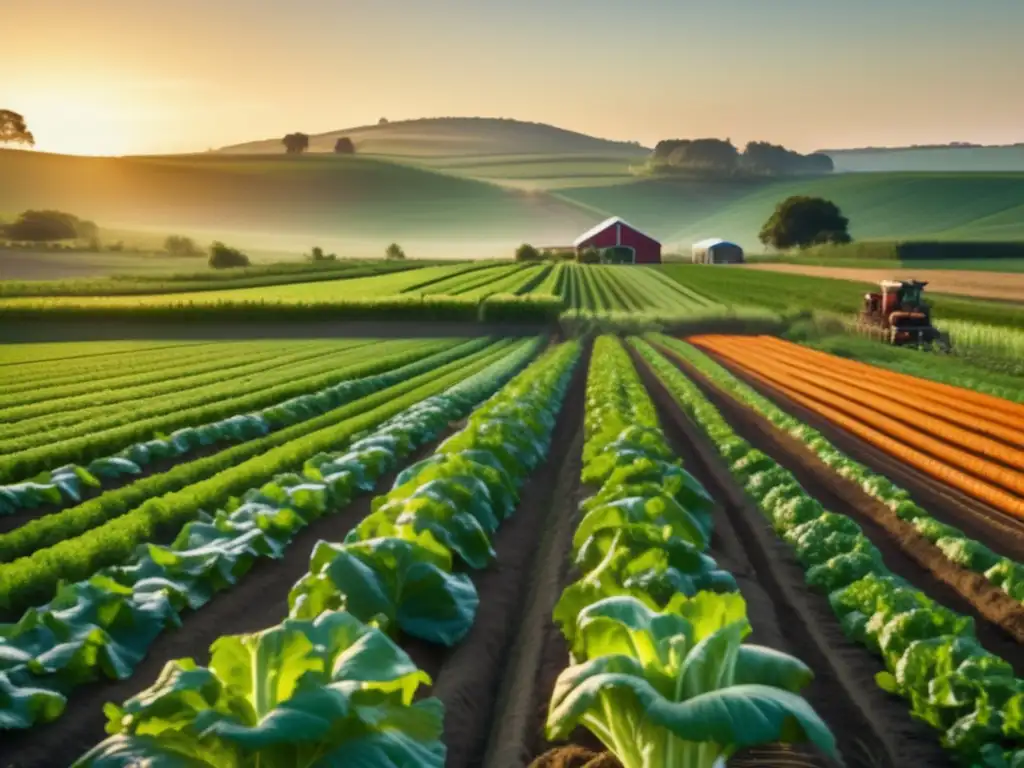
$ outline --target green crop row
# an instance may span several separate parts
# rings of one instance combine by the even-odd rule
[[[0,671],[8,701],[0,701],[0,724],[20,728],[53,719],[62,712],[71,689],[105,674],[120,679],[128,677],[154,640],[166,627],[180,624],[179,613],[201,608],[219,591],[236,584],[259,557],[280,557],[297,532],[314,520],[347,505],[357,493],[371,491],[379,479],[419,446],[436,437],[449,423],[465,415],[474,404],[496,390],[529,361],[539,347],[540,340],[525,344],[436,396],[418,402],[336,453],[320,453],[305,461],[302,471],[279,475],[261,487],[250,488],[238,503],[186,524],[170,546],[142,545],[127,564],[103,569],[85,581],[62,586],[52,604],[28,611],[19,623],[0,629],[7,649]],[[104,661],[115,654],[121,663],[111,666]]]
[[[182,387],[162,396],[148,397],[137,403],[85,406],[37,416],[5,426],[5,435],[0,441],[0,450],[7,456],[45,444],[59,443],[86,434],[95,437],[131,422],[139,422],[208,407],[231,411],[233,399],[248,397],[252,393],[314,376],[330,374],[339,365],[350,366],[370,359],[375,348],[371,345],[362,343],[322,355],[281,355],[251,374],[227,372],[223,377],[194,388]],[[387,342],[386,353],[401,349],[402,342]],[[285,365],[278,364],[282,356],[288,361]]]
[[[496,279],[460,294],[468,298],[482,299],[495,294],[503,294],[526,295],[530,293],[533,287],[540,283],[551,269],[551,265],[542,264],[538,265],[529,265],[510,273],[499,279]]]
[[[152,372],[155,381],[169,373],[191,364],[204,364],[228,354],[245,351],[257,352],[266,346],[267,342],[209,342],[184,344],[111,353],[79,356],[71,353],[66,359],[60,357],[18,364],[3,368],[6,395],[39,389],[42,381],[46,388],[77,384],[85,385],[107,381],[116,386],[124,378],[132,378],[148,371]],[[70,346],[76,350],[82,343],[91,346],[94,342],[81,342]],[[17,347],[5,347],[5,359],[9,350]],[[30,344],[29,347],[47,346],[40,344]]]
[[[237,392],[227,398],[168,413],[162,412],[146,418],[144,409],[136,409],[136,419],[129,410],[110,417],[101,423],[85,422],[51,434],[49,440],[60,440],[49,444],[32,446],[18,452],[12,442],[4,443],[8,453],[0,470],[0,480],[9,481],[25,478],[69,462],[83,463],[116,452],[132,442],[151,439],[155,435],[190,426],[197,426],[259,408],[269,407],[285,399],[325,388],[344,380],[376,374],[398,365],[403,365],[437,350],[436,346],[421,346],[414,342],[402,341],[376,347],[365,347],[343,357],[344,367],[335,367],[329,359],[325,364],[316,364],[311,371],[277,371],[269,382],[264,381],[264,388],[254,387],[252,382],[224,382],[224,392]]]
[[[118,301],[115,296],[109,302],[37,301],[10,300],[0,304],[0,324],[11,325],[44,321],[78,322],[91,321],[172,323],[176,325],[195,322],[220,321],[271,321],[276,324],[303,321],[317,323],[342,320],[487,322],[505,318],[513,309],[520,321],[541,324],[552,323],[562,309],[562,303],[549,301],[515,302],[511,308],[504,306],[509,300],[501,296],[491,296],[482,301],[459,297],[406,294],[314,302],[284,301],[183,301],[160,297],[141,297],[131,302]]]
[[[320,389],[277,402],[259,411],[233,415],[223,419],[178,429],[164,437],[159,436],[132,444],[113,455],[92,460],[85,466],[69,464],[39,475],[29,481],[0,487],[0,514],[9,514],[19,509],[81,501],[85,488],[99,488],[106,482],[141,473],[143,468],[159,461],[178,461],[197,450],[225,443],[246,442],[324,414],[357,398],[469,354],[485,346],[487,340],[475,340],[453,347],[449,341],[436,344],[409,342],[410,351],[373,360],[372,368],[355,366],[356,360],[348,360],[352,365],[345,369],[354,375]],[[380,371],[382,365],[390,369]]]
[[[154,761],[183,755],[223,764],[296,765],[300,754],[328,754],[329,765],[361,764],[369,768],[403,765],[442,768],[447,753],[441,740],[443,709],[435,699],[413,703],[416,687],[430,681],[386,635],[403,632],[447,645],[457,641],[471,625],[478,599],[468,576],[451,572],[455,556],[475,563],[483,553],[479,539],[515,507],[515,488],[543,456],[579,347],[570,343],[548,353],[472,414],[465,429],[448,440],[433,457],[403,472],[390,493],[374,502],[375,511],[344,545],[319,544],[308,574],[296,584],[290,597],[291,617],[278,626],[252,636],[223,638],[214,645],[210,668],[200,671],[192,660],[170,661],[157,685],[110,711],[109,737],[75,765],[99,768],[141,756]],[[266,663],[269,678],[287,661],[272,649],[285,637],[293,638],[291,658],[298,660],[304,646],[317,644],[318,655],[346,653],[346,664],[315,664],[302,658],[303,686],[275,685],[276,696],[263,696],[259,690],[229,692],[228,683],[240,669],[218,650],[226,645],[250,648]],[[325,728],[298,730],[287,725],[289,713],[314,706]],[[193,683],[208,691],[220,685],[233,702],[201,704],[194,695],[180,693]],[[378,694],[371,709],[358,695],[379,687],[392,691],[387,699]],[[376,655],[360,655],[358,647],[372,645]],[[251,667],[249,679],[262,680],[262,672]],[[186,682],[179,671],[197,672]]]
[[[90,391],[82,392],[81,384],[39,391],[34,399],[29,392],[17,396],[22,402],[18,405],[0,404],[0,422],[19,425],[16,433],[9,425],[5,430],[9,436],[26,432],[22,424],[35,421],[42,428],[49,429],[72,420],[80,421],[109,407],[129,400],[139,401],[164,395],[198,391],[204,387],[220,384],[226,380],[239,381],[246,377],[266,374],[285,367],[294,368],[304,363],[313,363],[372,344],[370,340],[340,342],[324,342],[313,345],[280,345],[277,350],[255,355],[247,352],[227,357],[218,362],[207,363],[193,371],[169,371],[162,380],[153,382],[148,375],[142,376],[143,382],[131,379],[116,385],[108,385],[101,388],[87,387]]]
[[[792,548],[812,588],[825,593],[845,635],[881,657],[887,670],[875,676],[880,688],[908,699],[912,714],[940,731],[941,742],[963,765],[1008,768],[1024,762],[1024,684],[1008,662],[982,648],[976,637],[973,620],[947,609],[886,568],[880,553],[851,518],[827,511],[805,493],[793,475],[740,437],[687,377],[643,340],[632,340],[634,347],[648,361],[684,411],[708,434],[738,482],[775,530]]]
[[[625,768],[710,768],[721,765],[739,749],[768,743],[810,741],[834,757],[834,737],[798,692],[813,679],[813,672],[799,660],[778,651],[742,642],[751,631],[744,601],[731,574],[721,570],[705,552],[711,540],[714,503],[702,486],[676,460],[658,423],[654,407],[620,341],[604,335],[596,341],[587,383],[583,482],[597,489],[582,505],[583,514],[571,543],[575,569],[581,577],[563,591],[553,614],[571,649],[569,663],[555,683],[547,721],[548,740],[568,738],[579,725],[588,728]]]
[[[372,426],[425,397],[431,396],[503,355],[516,342],[503,342],[365,397],[321,416],[197,461],[191,462],[53,515],[35,520],[0,537],[0,547],[5,555],[18,551],[19,559],[0,565],[0,608],[8,615],[49,599],[59,581],[84,579],[100,568],[122,562],[138,544],[161,538],[195,517],[200,509],[208,508],[303,461],[309,455],[349,437],[351,428]]]

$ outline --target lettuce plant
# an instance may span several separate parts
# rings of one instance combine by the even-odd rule
[[[547,721],[548,739],[565,738],[579,725],[587,727],[628,768],[708,768],[744,747],[767,743],[811,741],[826,754],[836,754],[831,731],[798,693],[814,676],[800,660],[768,648],[741,643],[750,630],[743,599],[738,594],[720,595],[703,592],[692,598],[676,596],[661,614],[632,597],[615,597],[596,602],[577,616],[574,661],[557,679]]]
[[[442,768],[446,752],[441,742],[443,707],[437,699],[412,701],[417,688],[431,681],[385,634],[343,612],[330,612],[313,621],[291,619],[258,634],[223,637],[213,644],[209,668],[198,667],[191,659],[169,662],[154,685],[121,706],[107,705],[109,737],[79,759],[75,768],[119,768],[142,764],[158,767],[187,766],[191,768],[329,768],[358,765],[376,768],[398,768],[410,765]]]

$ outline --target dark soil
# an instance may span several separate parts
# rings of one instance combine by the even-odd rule
[[[828,509],[852,517],[882,553],[887,566],[943,605],[975,619],[978,638],[984,647],[1011,663],[1019,676],[1024,672],[1024,606],[994,586],[982,575],[955,565],[911,525],[895,516],[889,508],[866,493],[855,483],[838,475],[800,442],[776,428],[759,414],[716,388],[692,367],[674,358],[741,436],[794,474],[801,485]],[[775,391],[772,396],[781,407],[790,412],[791,401]],[[947,514],[935,514],[940,519],[948,519]],[[952,515],[964,514],[953,508]],[[888,466],[899,463],[891,460]]]
[[[452,649],[432,649],[421,643],[402,643],[435,682],[430,693],[443,701],[446,710],[444,741],[448,750],[446,768],[474,768],[482,764],[492,728],[513,718],[521,700],[531,713],[535,707],[535,698],[528,689],[517,688],[510,703],[507,676],[517,657],[529,650],[530,638],[523,636],[528,617],[539,605],[550,604],[544,617],[548,617],[560,591],[560,580],[547,580],[539,597],[533,585],[549,563],[547,543],[553,532],[565,528],[565,518],[573,506],[567,502],[577,485],[587,359],[586,355],[578,364],[554,432],[548,459],[523,486],[517,511],[503,523],[493,540],[498,559],[486,571],[470,573],[481,599],[474,625],[465,640]]]
[[[663,426],[685,466],[721,504],[711,554],[737,578],[753,629],[751,641],[788,652],[805,661],[815,672],[815,680],[802,693],[833,731],[843,760],[849,768],[888,766],[947,766],[951,763],[938,744],[937,734],[924,724],[912,719],[906,703],[881,691],[874,682],[874,675],[883,669],[880,660],[844,637],[825,597],[811,591],[805,584],[803,571],[783,541],[779,540],[751,501],[738,489],[705,433],[685,416],[652,372],[637,357],[638,367],[658,407]],[[824,757],[775,745],[733,759],[736,765],[826,765]]]
[[[396,472],[381,478],[374,493],[364,494],[335,514],[322,517],[301,531],[290,544],[282,560],[262,559],[235,585],[217,595],[198,611],[185,613],[180,628],[165,632],[154,643],[145,659],[128,679],[121,681],[100,681],[72,691],[65,713],[53,723],[18,732],[5,732],[0,747],[0,768],[54,768],[67,765],[105,737],[106,718],[101,708],[108,702],[120,703],[150,686],[168,661],[191,656],[203,665],[209,661],[209,646],[220,636],[260,631],[276,624],[288,616],[287,596],[295,582],[307,572],[312,551],[320,540],[341,542],[350,530],[370,513],[370,504],[376,493],[391,488]],[[402,465],[406,466],[429,455],[435,447],[434,443],[422,448]]]

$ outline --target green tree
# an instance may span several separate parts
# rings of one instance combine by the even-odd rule
[[[396,243],[392,243],[387,248],[385,253],[388,260],[401,260],[406,258],[406,255],[403,249]]]
[[[311,253],[307,258],[309,261],[314,262],[337,261],[337,257],[335,253],[326,254],[320,246],[314,246]]]
[[[302,133],[292,133],[287,135],[282,139],[282,143],[285,147],[287,154],[300,154],[306,151],[309,146],[309,135]]]
[[[848,233],[849,221],[835,204],[822,198],[803,196],[792,196],[780,203],[760,231],[759,238],[762,243],[779,250],[784,250],[796,247],[803,248],[821,244],[841,244],[850,242],[852,238]]]
[[[355,145],[352,139],[348,137],[341,137],[337,139],[334,149],[334,154],[341,154],[350,155],[355,154],[356,150]]]
[[[188,237],[177,235],[169,235],[164,242],[164,251],[171,256],[196,256],[201,255],[202,251],[195,241]]]
[[[25,120],[21,114],[8,110],[0,110],[0,145],[7,144],[23,144],[34,147],[35,142],[33,134],[29,131]]]
[[[250,259],[246,254],[237,249],[230,247],[218,241],[212,244],[210,249],[209,266],[215,269],[220,269],[250,266]]]
[[[582,264],[597,264],[601,263],[601,253],[598,249],[591,247],[580,249],[577,253],[577,261]]]
[[[3,228],[3,234],[8,240],[28,242],[51,242],[63,240],[88,239],[98,237],[98,228],[94,222],[82,220],[72,214],[53,210],[29,210],[22,213],[16,221]]]
[[[525,262],[534,262],[542,260],[542,255],[540,251],[532,245],[523,242],[516,250],[514,257],[516,261]]]

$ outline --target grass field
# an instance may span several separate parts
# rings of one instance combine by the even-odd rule
[[[1019,172],[1024,171],[1024,144],[1013,146],[902,148],[886,150],[851,150],[827,151],[834,162],[836,170],[843,172],[906,172]]]
[[[589,206],[594,210],[619,215],[660,238],[669,248],[681,246],[685,252],[690,243],[709,237],[720,237],[740,243],[755,253],[763,250],[756,236],[778,202],[790,195],[819,195],[834,201],[849,218],[854,239],[930,239],[1005,240],[1024,239],[1024,174],[879,174],[842,174],[811,179],[782,179],[755,181],[646,180],[623,184],[573,188],[559,191],[558,197]]]

